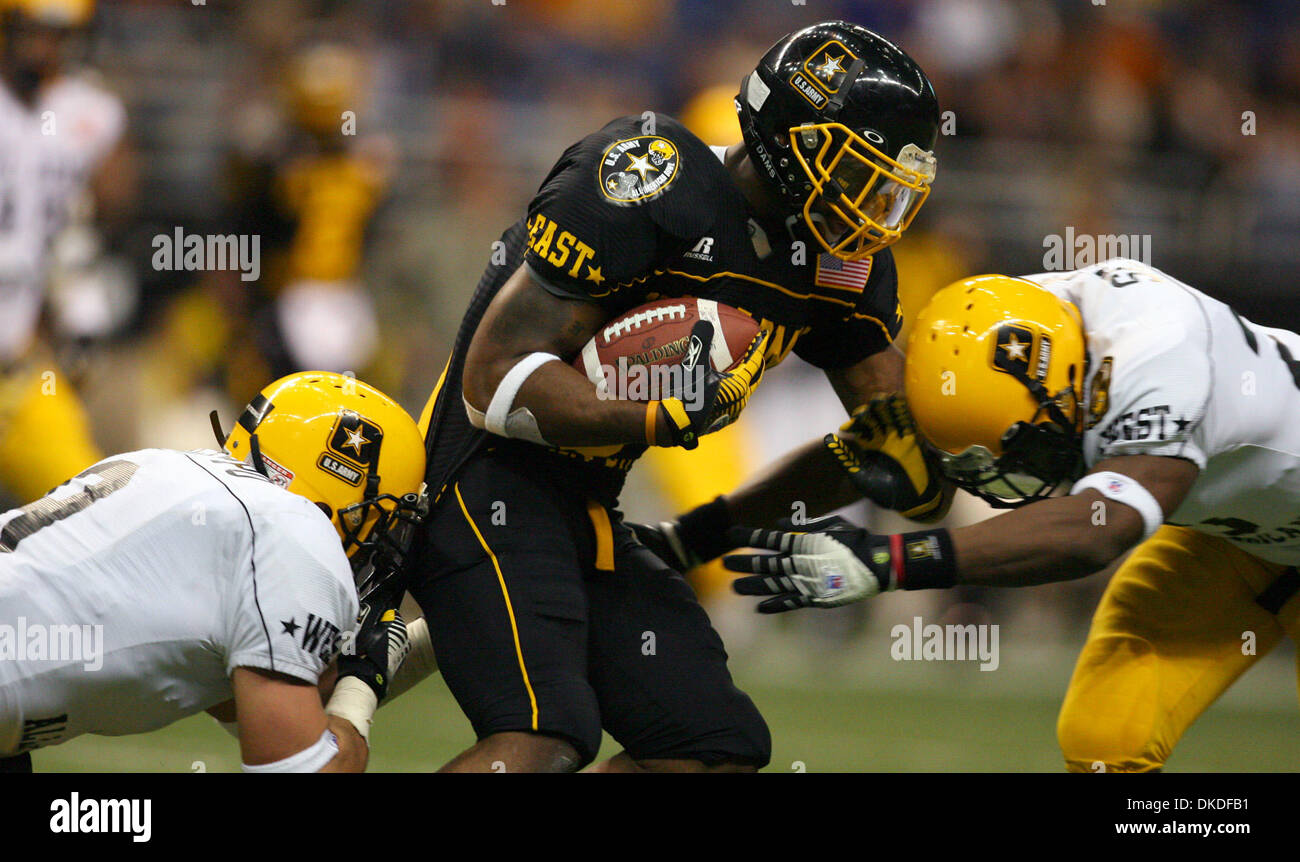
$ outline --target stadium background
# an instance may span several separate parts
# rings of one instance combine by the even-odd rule
[[[901,43],[926,68],[956,131],[939,139],[936,190],[896,252],[909,313],[942,284],[971,272],[1040,272],[1047,234],[1149,234],[1152,263],[1224,299],[1261,324],[1300,328],[1294,281],[1300,252],[1300,9],[1293,2],[1021,0],[602,0],[374,0],[370,2],[101,0],[85,56],[126,103],[138,183],[127,205],[100,220],[116,274],[96,331],[67,330],[59,341],[104,450],[211,445],[206,413],[217,406],[226,417],[267,379],[269,360],[255,312],[292,276],[294,240],[265,253],[262,280],[154,269],[151,242],[158,234],[276,233],[265,202],[302,153],[295,143],[321,126],[332,136],[340,110],[355,112],[356,132],[341,147],[369,171],[371,200],[323,198],[327,223],[346,208],[364,232],[329,242],[356,243],[357,260],[334,262],[339,281],[358,283],[373,303],[374,333],[329,322],[308,341],[418,412],[442,366],[464,305],[500,231],[515,219],[562,148],[616,115],[660,110],[681,117],[713,144],[739,139],[729,101],[741,77],[779,34],[816,20],[844,16]],[[776,745],[771,770],[1057,770],[1054,716],[1105,576],[1015,593],[974,591],[887,598],[834,612],[759,619],[707,572],[698,581],[734,658],[733,672],[769,717]],[[767,380],[741,423],[685,464],[672,452],[639,469],[625,506],[632,517],[660,517],[724,489],[758,464],[841,421],[829,389],[794,359]],[[1283,643],[1195,726],[1169,764],[1175,770],[1300,769],[1293,644]],[[36,754],[37,769],[237,770],[237,749],[205,715],[158,733],[116,740],[87,738]],[[436,677],[379,713],[372,767],[385,770],[434,769],[470,741],[469,727]],[[983,622],[1000,625],[1000,663],[992,673],[969,663],[892,662],[889,629],[916,616],[928,623]],[[856,513],[884,529],[889,520],[866,510]],[[967,501],[955,519],[985,514]]]

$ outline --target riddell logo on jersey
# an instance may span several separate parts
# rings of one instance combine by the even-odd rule
[[[92,672],[103,668],[104,634],[102,625],[52,624],[32,623],[21,615],[14,624],[0,624],[0,661],[82,663],[85,671]]]

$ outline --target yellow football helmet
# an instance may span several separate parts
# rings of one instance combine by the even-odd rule
[[[1081,440],[1083,413],[1080,402],[1087,349],[1081,319],[1075,306],[1027,280],[1000,275],[981,275],[951,284],[936,294],[915,320],[908,344],[905,373],[907,402],[921,434],[940,457],[946,474],[954,483],[998,507],[1016,506],[1048,495],[1064,482],[1076,480],[1083,470]]]
[[[316,503],[331,518],[356,571],[370,561],[375,549],[404,555],[400,525],[417,523],[427,505],[422,490],[425,468],[425,443],[414,421],[402,407],[375,388],[350,376],[325,372],[304,372],[286,376],[263,389],[247,406],[228,436],[216,430],[225,450],[273,482]]]
[[[338,136],[344,110],[361,110],[367,74],[363,57],[356,51],[342,44],[320,43],[311,46],[293,59],[285,77],[286,93],[294,121],[308,132],[319,135]]]
[[[655,139],[649,144],[648,151],[651,159],[656,165],[660,165],[676,157],[676,150],[670,143],[662,139]]]

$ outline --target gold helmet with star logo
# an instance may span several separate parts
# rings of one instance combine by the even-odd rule
[[[657,138],[651,141],[647,148],[652,162],[657,165],[661,165],[670,160],[675,159],[677,154],[675,149],[671,143],[661,138]]]
[[[425,443],[414,420],[400,405],[375,388],[348,375],[323,372],[305,372],[289,375],[267,386],[247,406],[228,435],[222,435],[213,415],[214,426],[225,450],[275,483],[316,503],[333,521],[355,570],[372,555],[356,553],[392,545],[396,526],[417,521],[424,504],[421,491],[425,469]]]
[[[1077,480],[1082,468],[1081,438],[1083,415],[1080,399],[1086,362],[1086,341],[1077,307],[1028,280],[1000,275],[982,275],[959,281],[939,291],[917,316],[908,342],[905,373],[907,402],[921,435],[940,457],[946,474],[955,484],[999,507],[1015,506],[1046,496],[1066,482]]]

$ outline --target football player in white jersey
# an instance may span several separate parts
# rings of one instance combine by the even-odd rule
[[[402,534],[419,517],[424,460],[424,441],[409,414],[377,390],[343,375],[310,372],[292,375],[267,387],[246,409],[219,451],[142,450],[103,460],[34,503],[0,515],[0,757],[10,770],[31,766],[13,758],[85,733],[120,735],[150,731],[202,710],[235,725],[245,772],[362,771],[367,761],[370,718],[410,645],[392,593],[382,584],[400,565]],[[318,685],[340,649],[337,682],[325,707]],[[364,613],[359,626],[356,577],[362,584]]]
[[[1015,278],[992,274],[961,281],[939,292],[916,320],[906,359],[906,410],[880,410],[860,427],[871,441],[885,440],[913,421],[953,483],[1011,511],[969,527],[876,537],[839,520],[804,533],[756,531],[736,538],[778,554],[731,556],[728,568],[757,574],[737,580],[737,592],[767,597],[759,611],[839,605],[889,590],[949,587],[955,584],[1023,586],[1076,578],[1103,569],[1129,551],[1100,603],[1059,718],[1058,737],[1069,769],[1079,771],[1149,771],[1161,769],[1182,732],[1234,681],[1287,633],[1300,636],[1300,372],[1300,335],[1251,323],[1217,300],[1140,262],[1116,259],[1076,271]]]
[[[0,0],[0,485],[25,503],[102,457],[94,443],[85,412],[67,376],[58,368],[38,328],[52,270],[52,243],[86,201],[91,201],[99,219],[119,217],[134,196],[132,154],[125,141],[126,115],[122,102],[88,70],[71,67],[66,59],[93,19],[94,0]],[[49,445],[33,449],[29,441],[37,435]]]

